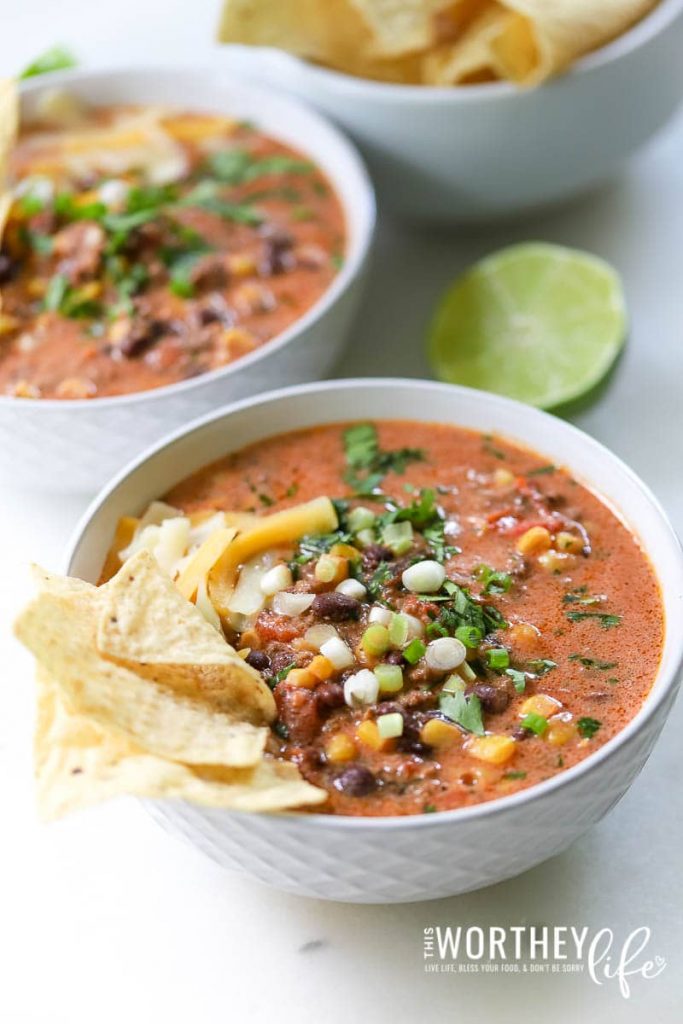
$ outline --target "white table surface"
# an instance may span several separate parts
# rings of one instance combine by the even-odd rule
[[[496,1011],[508,1021],[675,1022],[681,1020],[683,926],[681,756],[682,706],[679,702],[647,767],[615,811],[567,853],[514,880],[464,897],[401,907],[359,907],[296,899],[231,876],[161,832],[133,801],[115,802],[48,827],[36,823],[31,798],[30,739],[32,706],[30,661],[9,636],[9,624],[27,590],[25,567],[30,558],[54,568],[83,505],[73,498],[38,500],[3,487],[0,493],[0,674],[3,692],[0,717],[0,793],[4,820],[0,848],[0,1020],[9,1024],[177,1024],[226,1024],[242,1020],[323,1022],[490,1021]],[[630,343],[607,394],[575,422],[626,458],[658,494],[679,530],[683,530],[683,415],[679,401],[683,376],[683,303],[681,299],[683,116],[679,118],[618,181],[583,201],[514,226],[475,232],[416,232],[382,222],[368,293],[340,375],[427,374],[422,354],[422,335],[433,301],[452,276],[477,256],[517,239],[537,238],[584,247],[610,259],[623,273],[632,319]],[[24,0],[19,6],[3,0],[0,34],[0,72],[11,73],[54,42],[68,43],[89,66],[138,62],[203,64],[222,58],[210,43],[218,4],[211,0],[87,4],[73,0]],[[627,1003],[613,985],[598,987],[585,976],[432,975],[423,973],[422,928],[438,924],[516,925],[525,923],[608,926],[620,937],[644,923],[653,929],[652,949],[666,958],[669,966],[657,980],[636,983]]]

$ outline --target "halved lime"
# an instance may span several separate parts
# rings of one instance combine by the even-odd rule
[[[441,301],[430,330],[429,357],[433,370],[439,379],[506,395],[543,408],[551,408],[578,398],[593,388],[609,370],[624,343],[626,331],[626,311],[620,277],[608,263],[587,253],[556,245],[532,242],[507,247],[478,262],[454,282]]]

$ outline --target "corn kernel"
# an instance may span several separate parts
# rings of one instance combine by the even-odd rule
[[[0,314],[0,336],[10,333],[15,330],[20,326],[20,321],[16,318],[6,314]]]
[[[515,479],[513,473],[509,470],[502,468],[497,468],[493,474],[493,482],[495,487],[502,489],[511,485]]]
[[[350,561],[357,561],[360,557],[360,551],[351,545],[340,543],[336,543],[330,549],[330,555],[337,557],[346,559]]]
[[[298,669],[292,669],[286,676],[287,683],[296,686],[311,689],[315,687],[318,682],[318,678],[306,669]]]
[[[357,738],[365,745],[376,751],[387,751],[395,748],[395,740],[391,739],[386,740],[381,737],[375,721],[370,719],[366,719],[359,724],[356,730]]]
[[[11,393],[14,397],[25,398],[39,398],[41,394],[40,389],[35,385],[25,380],[19,380],[14,386]]]
[[[530,555],[539,554],[546,551],[550,548],[551,540],[551,536],[547,528],[536,526],[530,528],[518,538],[516,545],[516,550],[523,555]]]
[[[565,744],[577,736],[577,732],[576,726],[572,723],[560,721],[555,722],[551,721],[545,737],[548,743],[554,746],[560,746]]]
[[[482,761],[493,764],[502,764],[509,760],[515,752],[516,742],[512,737],[496,734],[479,737],[474,737],[466,742],[465,747],[470,756]]]
[[[305,669],[318,680],[321,681],[328,680],[334,671],[334,667],[331,661],[323,655],[317,655]]]
[[[330,738],[326,745],[325,750],[327,760],[333,763],[345,762],[351,760],[356,756],[357,750],[354,740],[348,734],[342,733],[337,733]]]
[[[536,714],[546,718],[556,713],[562,706],[561,702],[550,696],[545,694],[537,694],[531,696],[524,701],[520,708],[519,713],[520,717],[524,717],[528,714]]]
[[[539,629],[531,623],[522,621],[512,625],[508,631],[507,636],[513,648],[518,648],[524,651],[534,650],[536,647],[541,634]]]
[[[250,653],[250,648],[246,647],[238,650],[237,654],[242,660],[246,660]]]
[[[228,258],[228,268],[231,275],[235,277],[245,277],[255,273],[257,269],[256,263],[254,259],[251,255],[244,253],[231,254]]]
[[[555,545],[558,551],[574,554],[580,554],[583,550],[584,544],[583,539],[575,535],[565,531],[561,531],[556,536],[555,541]]]
[[[541,567],[548,572],[561,572],[567,570],[574,562],[574,555],[553,550],[549,550],[538,555],[538,562]]]
[[[47,281],[40,278],[32,278],[27,283],[26,288],[28,295],[32,298],[40,298],[44,296],[47,286]]]
[[[425,723],[420,731],[420,738],[422,742],[430,746],[443,749],[453,746],[460,741],[461,734],[457,727],[437,718],[432,718]]]

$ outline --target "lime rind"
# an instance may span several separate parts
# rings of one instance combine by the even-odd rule
[[[572,401],[592,390],[609,370],[623,346],[626,332],[626,313],[620,278],[607,262],[590,254],[547,243],[525,243],[502,250],[482,260],[454,282],[439,305],[430,333],[430,360],[438,378],[506,395],[548,409]]]

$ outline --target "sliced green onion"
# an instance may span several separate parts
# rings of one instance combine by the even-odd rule
[[[465,660],[459,667],[457,671],[462,678],[467,682],[472,682],[476,681],[477,677],[475,672]]]
[[[387,524],[382,531],[382,543],[391,550],[394,555],[399,556],[406,553],[411,548],[413,541],[413,528],[410,522],[406,521]]]
[[[495,648],[487,651],[486,654],[489,667],[495,670],[506,670],[509,666],[510,659],[508,651],[504,648]]]
[[[543,735],[548,728],[548,721],[545,717],[535,713],[530,713],[521,718],[521,726],[526,729],[540,736]]]
[[[508,668],[505,673],[511,678],[516,692],[521,693],[525,692],[526,680],[525,672],[514,669]]]
[[[363,635],[361,641],[361,645],[364,651],[369,655],[373,657],[380,656],[388,650],[389,646],[389,632],[385,626],[376,623],[368,626]]]
[[[373,526],[376,518],[371,509],[361,506],[352,509],[347,516],[348,527],[351,532],[356,534]]]
[[[397,665],[387,664],[380,664],[375,667],[373,671],[378,681],[380,693],[395,693],[400,691],[403,686],[403,673],[401,667]]]
[[[464,693],[466,683],[458,673],[454,673],[444,682],[441,692],[450,694],[459,693]]]
[[[400,613],[393,614],[389,627],[389,636],[390,642],[393,647],[400,648],[407,642],[409,636],[410,624],[406,616]]]
[[[424,655],[426,651],[426,645],[418,638],[414,638],[403,651],[403,655],[408,662],[413,665],[417,663]]]
[[[482,631],[479,627],[463,625],[458,627],[455,632],[455,636],[469,649],[476,649],[483,639],[483,635]]]
[[[403,717],[400,713],[396,712],[378,716],[376,720],[377,727],[379,734],[382,739],[392,739],[402,736],[404,723]]]
[[[375,536],[372,529],[367,528],[360,531],[356,534],[356,539],[364,548],[375,543]]]

